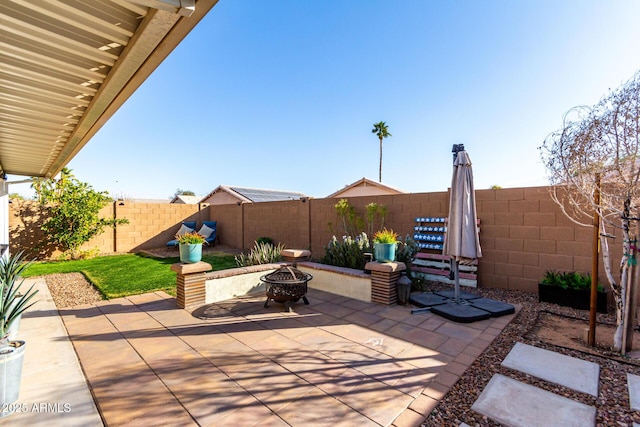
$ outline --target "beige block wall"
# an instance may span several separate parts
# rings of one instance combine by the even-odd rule
[[[481,222],[480,240],[484,256],[479,261],[478,278],[479,286],[536,291],[538,281],[547,269],[574,270],[587,273],[591,271],[591,229],[578,226],[566,218],[557,205],[551,201],[546,187],[476,190],[478,216]],[[102,215],[128,218],[129,224],[110,229],[90,242],[87,247],[98,246],[103,253],[132,252],[142,249],[164,246],[174,235],[182,220],[196,220],[199,226],[203,220],[217,220],[220,243],[237,248],[250,249],[258,237],[269,237],[289,248],[311,249],[313,259],[322,259],[324,249],[334,233],[341,238],[334,206],[338,199],[310,199],[305,202],[298,200],[292,201],[206,206],[195,205],[138,203],[125,201],[123,205],[111,204],[103,209]],[[385,226],[394,230],[402,236],[412,235],[416,217],[445,217],[448,213],[448,192],[353,197],[348,199],[361,216],[365,218],[365,205],[374,202],[387,206],[388,210]],[[33,251],[43,236],[38,226],[44,218],[34,203],[15,201],[10,206],[10,239],[12,251],[27,249]],[[621,256],[621,233],[617,232],[618,239],[610,241],[615,271]],[[56,252],[46,248],[37,251],[39,259],[51,256]],[[606,284],[602,266],[600,262],[600,280]]]

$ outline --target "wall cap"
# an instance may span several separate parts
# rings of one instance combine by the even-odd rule
[[[188,264],[184,263],[176,263],[171,265],[171,270],[181,275],[193,274],[198,273],[203,273],[212,270],[212,266],[208,263],[201,261],[197,262]]]
[[[406,270],[405,264],[401,262],[394,262],[382,263],[375,261],[371,262],[368,262],[365,266],[366,271],[367,270],[379,272],[387,272],[391,273],[394,272],[398,272]]]

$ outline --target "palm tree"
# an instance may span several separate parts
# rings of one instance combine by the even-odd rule
[[[377,122],[379,123],[374,123],[372,133],[374,133],[378,136],[380,143],[380,151],[379,174],[379,182],[383,181],[382,180],[382,144],[383,138],[386,138],[392,136],[388,131],[388,127],[384,121]]]

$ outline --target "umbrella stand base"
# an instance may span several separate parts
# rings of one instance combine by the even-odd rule
[[[455,297],[455,290],[453,289],[448,289],[444,290],[434,291],[434,294],[447,298],[452,299],[456,298]],[[481,297],[478,295],[463,291],[460,291],[460,299],[468,300],[472,300]]]
[[[469,323],[487,319],[491,317],[491,313],[487,311],[477,308],[471,305],[463,304],[458,304],[454,302],[448,302],[448,303],[431,307],[431,312],[453,321],[461,323]]]
[[[412,293],[409,299],[409,302],[418,307],[429,307],[437,305],[445,304],[449,298],[429,292],[422,292],[420,293]]]
[[[494,300],[487,298],[480,298],[469,301],[470,304],[475,307],[486,311],[490,313],[492,317],[498,317],[515,313],[515,307],[510,304]]]

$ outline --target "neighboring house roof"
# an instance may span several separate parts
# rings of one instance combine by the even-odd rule
[[[202,196],[188,195],[179,194],[174,197],[170,202],[171,203],[186,204],[196,204],[200,202],[201,199],[202,201]]]
[[[381,183],[373,181],[363,177],[363,178],[353,183],[346,186],[342,189],[327,196],[327,198],[349,197],[358,196],[384,195],[395,194],[405,194],[405,192]]]
[[[309,197],[302,193],[298,192],[252,188],[221,185],[199,201],[201,202],[205,202],[217,193],[223,192],[235,197],[238,201],[250,203],[291,200],[296,200]]]

